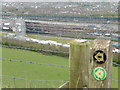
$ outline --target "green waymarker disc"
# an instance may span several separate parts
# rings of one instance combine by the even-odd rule
[[[106,74],[107,74],[105,69],[101,67],[96,67],[93,71],[93,77],[94,75],[95,79],[100,80],[105,80],[106,78]]]

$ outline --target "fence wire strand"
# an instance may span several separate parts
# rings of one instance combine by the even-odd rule
[[[20,87],[21,89],[21,87],[24,88],[22,87],[27,88],[55,88],[62,84],[66,82],[65,80],[46,80],[32,79],[28,79],[21,77],[23,78],[19,77],[12,76],[6,75],[0,75],[0,77],[2,77],[3,82],[1,84],[3,88],[7,88],[5,87],[9,88],[10,87],[15,88]],[[21,86],[20,86],[21,84],[25,84]],[[54,85],[55,84],[57,85]]]
[[[27,79],[18,77],[5,75],[0,75],[0,77],[8,77],[12,79],[16,79],[25,80],[31,81],[44,82],[67,82],[69,81],[61,80],[41,80],[31,79]],[[113,81],[116,82],[120,83],[120,80],[117,80],[112,78]]]
[[[41,65],[39,64],[43,65],[47,65],[60,67],[64,67],[68,68],[68,66],[58,65],[52,64],[48,64],[35,62],[29,61],[17,60],[12,59],[0,58],[1,60],[5,60],[18,62],[29,63],[37,64]],[[120,67],[120,64],[118,64],[115,62],[113,62],[113,65]]]
[[[120,64],[119,64],[115,62],[113,62],[113,65],[120,67]]]
[[[27,48],[15,46],[12,46],[2,45],[2,47],[11,48],[21,49],[26,50],[31,50],[32,51],[33,50],[43,52],[47,52],[60,54],[70,54],[67,52],[63,52],[52,50],[39,49],[31,48]]]
[[[1,60],[5,60],[18,62],[29,63],[41,65],[46,65],[59,67],[68,68],[68,66],[59,65],[53,64],[49,64],[41,63],[30,61],[17,60],[12,59],[0,58]]]
[[[8,77],[12,79],[16,79],[27,80],[32,81],[45,82],[67,82],[63,80],[59,81],[61,80],[40,80],[32,79],[28,79],[17,77],[5,75],[0,75],[0,77]]]

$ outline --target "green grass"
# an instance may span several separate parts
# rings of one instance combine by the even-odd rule
[[[117,69],[120,69],[120,67],[113,67],[112,71],[113,69],[112,73],[112,77],[114,80],[112,82],[112,88],[118,88],[118,82],[114,81],[115,80],[119,80],[118,76],[118,72],[119,70]]]
[[[58,80],[62,81],[64,80],[68,80],[68,68],[64,68],[60,67],[46,65],[42,65],[27,63],[8,61],[4,61],[2,62],[3,66],[2,68],[3,72],[3,75],[8,75],[2,78],[4,83],[5,83],[4,87],[9,86],[7,87],[33,87],[34,89],[34,85],[32,86],[28,85],[28,86],[25,85],[28,84],[35,84],[33,83],[41,84],[36,87],[45,87],[47,86],[43,86],[47,84],[50,84],[49,87],[57,87],[63,83],[63,82],[40,82],[34,81],[34,83],[27,80],[27,82],[24,80],[19,80],[15,79],[17,81],[15,81],[16,85],[14,85],[13,81],[14,79],[10,79],[7,76],[13,76],[16,77],[24,78],[28,79],[43,80]],[[38,53],[27,51],[14,49],[2,48],[2,57],[4,58],[20,60],[31,61],[43,63],[50,64],[63,65],[67,65],[68,67],[68,59],[62,58],[63,57],[51,56],[46,56]],[[43,83],[45,84],[44,85],[40,86]],[[51,86],[52,85],[54,86]]]
[[[12,49],[6,48],[2,48],[2,54],[3,58],[13,59],[20,60],[31,61],[43,63],[51,64],[64,65],[68,65],[67,61],[69,61],[65,58],[64,58],[56,56],[47,56],[39,53],[27,51],[18,49]]]
[[[9,32],[6,31],[0,31],[0,37],[5,35]],[[10,33],[11,33],[11,32],[10,31]]]
[[[3,74],[3,75],[7,75],[3,77],[3,87],[9,87],[26,88],[53,88],[58,87],[65,82],[62,81],[68,81],[69,79],[69,69],[67,68],[58,67],[54,66],[45,65],[41,65],[29,63],[18,62],[10,61],[3,60],[2,62],[3,68],[2,66]],[[22,50],[15,49],[3,48],[2,48],[2,58],[12,59],[28,61],[40,62],[41,63],[52,64],[59,65],[68,66],[69,62],[70,61],[66,58],[64,58],[56,56],[49,56],[43,55],[39,53]],[[56,82],[50,81],[52,82],[43,81],[45,82],[36,81],[26,80],[9,78],[8,76],[12,76],[20,78],[30,79],[39,80],[58,80],[62,82]],[[118,80],[118,67],[113,67],[113,79]],[[114,81],[112,83],[112,87],[115,88],[119,87],[118,86],[118,83]]]
[[[0,36],[2,36],[2,32],[0,30]]]

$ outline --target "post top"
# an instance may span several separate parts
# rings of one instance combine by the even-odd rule
[[[75,41],[83,43],[87,41],[88,40],[82,39],[75,39]]]
[[[84,39],[75,39],[71,42],[70,43],[70,44],[75,45],[89,45],[90,44],[89,41],[88,41]]]
[[[102,39],[95,39],[94,42],[94,47],[97,48],[105,48],[110,46],[111,45],[111,41],[110,40]]]

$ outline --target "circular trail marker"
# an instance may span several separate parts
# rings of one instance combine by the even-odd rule
[[[96,67],[93,71],[93,75],[96,80],[105,80],[106,78],[106,76],[107,74],[105,69],[101,67]]]
[[[106,59],[106,55],[102,50],[98,50],[93,54],[93,58],[96,63],[101,64],[105,63]]]

